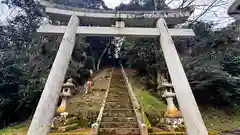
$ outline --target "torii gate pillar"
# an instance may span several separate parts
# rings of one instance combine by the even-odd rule
[[[72,52],[74,47],[76,35],[77,28],[79,24],[79,20],[77,16],[74,15],[71,17],[65,32],[61,43],[55,59],[53,64],[49,75],[43,91],[39,102],[34,115],[29,129],[27,135],[47,135],[49,132],[50,128],[54,115],[56,111],[56,107],[59,96],[60,91],[63,84],[65,75],[68,67]]]
[[[169,34],[168,29],[166,23],[164,19],[159,19],[157,22],[157,28],[159,29],[160,35],[160,42],[163,52],[165,59],[169,72],[176,95],[184,120],[185,125],[187,130],[187,134],[190,135],[208,135],[208,133],[202,118],[191,89],[190,85],[188,81],[182,65],[179,57],[173,42],[172,38]]]

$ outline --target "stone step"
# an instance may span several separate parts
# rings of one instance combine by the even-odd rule
[[[136,122],[101,122],[100,127],[101,128],[138,128],[138,123]]]
[[[135,116],[134,110],[133,109],[129,109],[125,108],[123,109],[107,109],[109,110],[104,109],[103,113],[103,117],[130,117]]]
[[[161,132],[157,133],[150,133],[147,135],[188,135],[186,133],[182,132]]]
[[[122,84],[125,84],[124,80],[115,79],[117,80],[113,79],[112,80],[113,84],[112,82],[111,86],[122,86]]]
[[[120,99],[118,98],[122,99],[122,97],[129,99],[127,98],[129,98],[129,94],[126,92],[114,92],[110,90],[108,94],[108,97],[106,97],[110,99],[111,98],[117,98]]]
[[[128,103],[130,100],[128,95],[123,95],[125,96],[121,95],[123,96],[119,95],[110,95],[112,96],[108,96],[107,99],[108,100],[113,101],[122,100],[120,101],[124,100],[122,101],[126,100]]]
[[[99,128],[99,135],[140,135],[140,130],[137,128]]]
[[[130,105],[131,101],[129,98],[118,98],[108,97],[106,101],[107,102],[121,102],[125,104],[125,103],[129,103]]]
[[[240,130],[234,130],[230,131],[224,131],[220,134],[223,135],[240,135]]]
[[[125,83],[124,78],[121,76],[118,77],[114,75],[114,77],[112,79],[113,82],[119,82],[117,83],[121,82],[119,83]]]
[[[125,95],[129,95],[128,91],[126,90],[121,90],[117,89],[119,90],[114,90],[110,89],[109,93],[108,93],[110,97],[112,95],[116,95],[120,94],[124,96]]]
[[[113,108],[111,109],[122,108],[132,108],[132,106],[130,102],[122,102],[114,101],[116,102],[111,102],[107,100],[106,104],[105,109],[109,109]]]
[[[122,78],[115,78],[117,79],[113,78],[112,77],[112,82],[117,82],[116,85],[119,84],[125,84],[125,80]]]
[[[75,130],[69,131],[62,133],[50,133],[47,135],[90,135],[91,133],[91,128],[85,128],[87,129],[82,128],[81,129],[77,129]],[[18,133],[15,135],[26,135],[24,134],[18,134]]]
[[[119,84],[117,85],[110,85],[110,91],[127,91],[127,86],[124,85],[126,84]]]
[[[126,87],[125,82],[117,80],[115,80],[113,79],[111,82],[110,86],[122,87],[122,86]]]
[[[127,86],[124,84],[119,84],[117,85],[110,85],[111,90],[110,88],[110,90],[117,91],[127,91]]]
[[[119,82],[117,82],[114,84],[110,85],[110,89],[111,88],[115,89],[113,88],[117,89],[115,88],[122,88],[120,89],[124,90],[128,87],[124,84],[115,84]]]
[[[136,117],[103,117],[102,120],[102,122],[114,122],[112,121],[117,122],[137,122],[137,121]]]
[[[125,99],[129,99],[129,98],[128,94],[122,95],[124,94],[120,94],[117,93],[113,94],[108,95],[107,99],[119,99],[120,100],[124,98]]]
[[[125,83],[124,78],[122,76],[118,77],[114,76],[111,80],[113,81],[111,82],[119,82],[117,83],[121,82],[119,83]]]

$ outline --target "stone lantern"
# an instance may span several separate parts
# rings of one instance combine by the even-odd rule
[[[62,101],[60,106],[58,107],[57,111],[58,113],[62,113],[65,112],[66,108],[67,99],[72,96],[71,92],[75,87],[75,86],[72,82],[73,80],[72,79],[68,79],[66,83],[64,84],[63,84],[62,88],[62,92],[60,94],[61,98],[62,96]]]
[[[180,126],[183,122],[183,119],[181,113],[176,107],[173,101],[173,100],[176,95],[175,93],[167,91],[165,91],[163,95],[161,96],[165,98],[166,98],[167,102],[167,109],[165,113],[166,123],[172,125],[175,129],[179,124]]]

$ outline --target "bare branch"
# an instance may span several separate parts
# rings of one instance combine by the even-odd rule
[[[168,5],[170,4],[175,0],[171,0],[171,1],[166,4]]]
[[[197,16],[199,17],[195,18],[193,22],[194,22],[204,15],[206,13],[211,9],[215,6],[214,5],[217,1],[218,0],[214,0],[210,5],[209,7],[208,7],[204,10],[203,10],[201,14]]]
[[[182,8],[187,1],[188,0],[182,0],[182,2],[179,6],[178,8]]]

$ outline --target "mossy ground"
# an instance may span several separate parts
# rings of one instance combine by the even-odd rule
[[[240,111],[239,109],[231,108],[222,108],[204,107],[200,107],[200,110],[202,114],[204,121],[206,125],[209,130],[225,130],[236,129],[240,129]]]
[[[25,121],[27,122],[17,123],[13,125],[0,130],[0,135],[13,135],[15,133],[20,133],[17,135],[21,135],[21,133],[23,134],[27,132],[30,122],[31,121]]]
[[[83,91],[79,88],[79,92],[77,94],[70,98],[67,104],[67,112],[69,112],[69,116],[70,115],[74,117],[77,117],[78,128],[84,129],[92,127],[91,126],[91,124],[95,122],[99,112],[102,102],[103,99],[108,85],[109,79],[107,76],[110,76],[111,72],[111,68],[100,71],[99,72],[94,78],[93,80],[94,84],[92,90],[87,95],[83,95]],[[30,123],[30,121],[26,121],[28,122],[18,123],[13,126],[10,126],[0,130],[0,135],[16,135],[14,134],[20,135],[26,133],[29,127]],[[76,131],[80,131],[80,129],[76,129]],[[72,124],[74,123],[70,123],[68,124]]]
[[[201,106],[199,106],[202,116],[207,127],[209,131],[218,131],[234,129],[240,129],[240,110],[235,108],[228,108],[224,107],[220,108],[211,107],[207,105],[205,107]],[[166,105],[164,101],[158,98],[149,92],[149,90],[146,90],[143,85],[141,85],[138,77],[136,77],[134,72],[130,71],[126,73],[128,74],[129,80],[132,85],[133,89],[138,96],[141,102],[145,112],[146,113],[149,120],[153,127],[154,127],[163,115],[165,111],[166,107]]]

